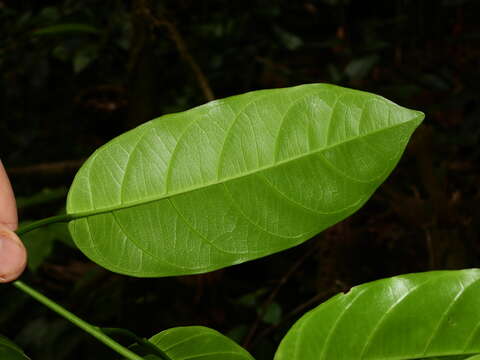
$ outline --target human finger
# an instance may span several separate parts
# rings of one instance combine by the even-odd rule
[[[18,220],[16,204],[14,193],[7,175],[1,160],[0,161],[0,223],[5,225],[9,230],[13,231],[17,229],[18,224]]]
[[[27,261],[27,255],[26,250],[22,242],[16,234],[8,227],[6,225],[0,224],[0,282],[9,282],[15,280],[25,269]]]

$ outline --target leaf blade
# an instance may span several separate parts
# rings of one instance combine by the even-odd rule
[[[7,338],[1,335],[0,336],[0,358],[6,360],[29,360],[29,357],[26,356],[21,348],[20,349],[17,345]]]
[[[477,300],[480,292],[480,269],[458,271],[443,271],[405,275],[376,281],[355,287],[346,294],[339,294],[303,316],[291,329],[282,341],[275,356],[275,360],[317,359],[395,359],[400,360],[454,356],[464,357],[480,353],[480,311]]]
[[[227,337],[212,329],[200,326],[188,326],[186,327],[177,327],[165,330],[150,338],[149,341],[166,353],[172,360],[188,359],[193,360],[254,360],[254,358],[244,349]]]
[[[67,212],[75,219],[68,225],[78,247],[90,258],[111,270],[135,276],[165,276],[205,272],[264,256],[296,245],[346,217],[363,205],[396,164],[411,134],[423,118],[423,114],[400,107],[378,96],[325,84],[311,84],[292,88],[258,91],[212,102],[182,113],[167,115],[143,125],[115,139],[95,152],[78,173],[68,195]]]

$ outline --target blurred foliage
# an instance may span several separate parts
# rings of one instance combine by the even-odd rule
[[[312,82],[328,82],[375,92],[401,104],[424,111],[428,115],[396,171],[359,213],[322,234],[315,240],[275,256],[204,275],[162,279],[135,279],[109,273],[90,262],[74,248],[63,224],[51,226],[25,236],[31,259],[24,279],[88,321],[99,326],[128,328],[144,338],[169,327],[185,325],[206,325],[222,331],[241,343],[245,342],[258,360],[271,359],[280,338],[299,315],[337,292],[366,281],[397,274],[432,269],[479,267],[480,253],[479,176],[480,152],[480,43],[479,2],[471,0],[431,0],[357,1],[337,0],[273,1],[113,0],[101,2],[90,0],[0,0],[0,154],[12,177],[23,222],[62,213],[66,192],[76,168],[92,151],[116,135],[161,114],[182,110],[204,103],[206,96],[189,55],[218,98],[256,89],[288,86]],[[115,354],[10,286],[0,287],[0,332],[8,335],[34,359],[115,359]]]

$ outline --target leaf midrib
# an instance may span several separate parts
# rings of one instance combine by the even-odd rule
[[[420,113],[410,120],[399,123],[370,132],[366,134],[350,138],[346,140],[299,155],[264,166],[249,171],[243,172],[240,174],[197,186],[176,191],[175,191],[150,198],[144,198],[140,200],[97,209],[90,210],[86,211],[74,212],[68,214],[72,220],[90,216],[134,207],[144,205],[183,194],[217,185],[258,173],[304,158],[323,152],[327,151],[336,147],[374,135],[390,129],[403,126],[419,120],[422,116]],[[359,182],[367,183],[371,181],[365,181],[356,180]]]

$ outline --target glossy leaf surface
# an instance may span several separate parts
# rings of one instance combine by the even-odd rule
[[[14,343],[5,337],[0,335],[0,359],[3,360],[29,360],[29,359],[19,347]]]
[[[361,360],[449,359],[464,359],[480,353],[480,269],[458,271],[443,271],[405,275],[377,281],[352,288],[347,294],[339,294],[306,314],[295,324],[282,341],[274,360]]]
[[[166,276],[206,272],[268,255],[299,244],[348,216],[361,207],[394,168],[403,152],[411,134],[423,119],[422,113],[401,107],[379,96],[326,84],[311,84],[290,88],[258,91],[211,102],[184,112],[160,117],[118,137],[96,151],[79,171],[70,190],[67,203],[67,212],[74,218],[69,227],[77,246],[92,260],[113,271],[136,276]]]
[[[173,360],[254,360],[254,358],[244,349],[232,340],[218,332],[212,329],[200,326],[191,326],[187,327],[177,327],[163,331],[148,340],[155,345],[168,355]]]

